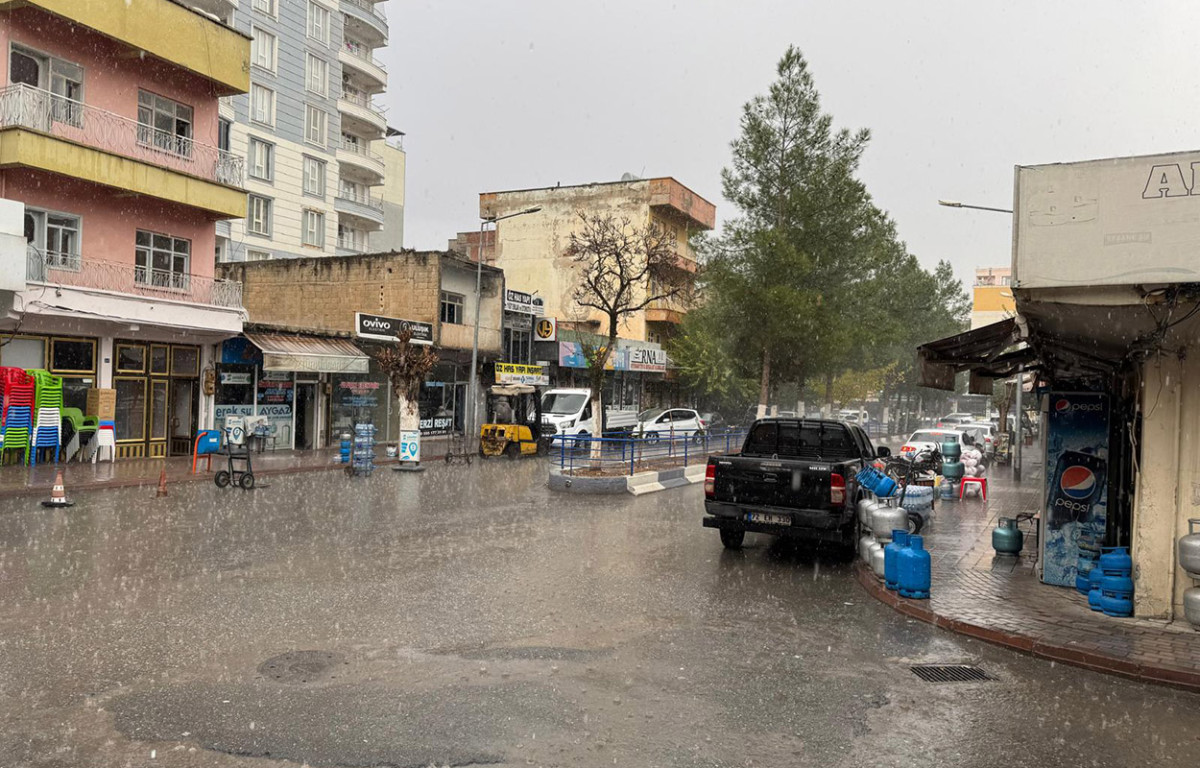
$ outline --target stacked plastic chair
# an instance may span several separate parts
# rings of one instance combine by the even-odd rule
[[[0,459],[6,459],[11,452],[22,452],[22,459],[27,461],[30,453],[33,433],[33,412],[35,404],[35,380],[22,369],[6,367],[0,369],[0,391],[3,397],[3,406],[0,412],[0,434],[3,438]]]
[[[116,444],[115,439],[115,420],[100,420],[96,433],[89,445],[91,462],[95,464],[99,458],[102,450],[107,449],[108,453],[107,460],[111,462],[115,459]]]
[[[63,381],[61,377],[54,376],[47,371],[36,369],[32,369],[28,371],[35,381],[36,419],[34,424],[33,441],[29,453],[30,463],[36,464],[38,449],[54,449],[54,463],[58,462],[62,440],[61,413],[63,406]]]

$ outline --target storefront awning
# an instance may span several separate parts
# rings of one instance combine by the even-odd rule
[[[1011,376],[1022,366],[1032,363],[1036,358],[1036,353],[1029,347],[1015,347],[1021,342],[1019,329],[1015,319],[1011,318],[922,345],[918,349],[922,386],[953,391],[957,372],[968,371],[972,372],[972,390],[981,389],[986,380]]]
[[[246,332],[245,336],[263,352],[263,369],[267,371],[290,371],[318,373],[368,373],[369,358],[351,342],[344,339],[265,333]]]

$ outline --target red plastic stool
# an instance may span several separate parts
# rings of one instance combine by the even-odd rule
[[[965,497],[965,489],[968,484],[975,484],[979,486],[981,492],[982,500],[987,502],[987,478],[965,477],[961,480],[960,489],[960,501]]]

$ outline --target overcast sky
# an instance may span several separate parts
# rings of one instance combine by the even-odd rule
[[[1009,264],[1011,231],[1008,215],[940,208],[938,198],[1011,208],[1013,166],[1188,149],[1200,147],[1200,66],[1196,65],[1200,2],[1176,2],[873,2],[576,0],[390,0],[391,47],[379,53],[390,69],[389,91],[381,98],[391,124],[408,133],[406,247],[443,248],[456,231],[478,229],[478,192],[619,179],[623,171],[642,176],[671,175],[716,204],[719,220],[736,214],[721,196],[719,175],[737,131],[741,105],[774,80],[774,65],[789,44],[797,45],[808,59],[826,109],[839,127],[868,128],[874,133],[860,174],[879,205],[891,213],[910,248],[927,266],[948,258],[967,284],[975,266]]]

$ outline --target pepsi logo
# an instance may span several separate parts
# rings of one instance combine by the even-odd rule
[[[1090,498],[1096,490],[1096,476],[1087,466],[1068,466],[1063,473],[1060,480],[1060,488],[1065,495],[1072,499],[1082,500]]]
[[[1055,412],[1065,412],[1070,410],[1071,404],[1069,400],[1063,398],[1056,401],[1055,406]]]

